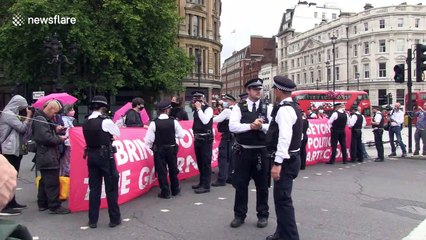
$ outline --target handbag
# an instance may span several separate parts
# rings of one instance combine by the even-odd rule
[[[383,128],[385,131],[389,131],[390,127],[390,122],[386,124],[385,124]]]
[[[70,186],[70,178],[66,176],[59,176],[59,189],[60,187],[59,194],[59,199],[62,201],[64,201],[68,199],[69,198]],[[37,189],[38,189],[39,185],[39,181],[41,180],[41,176],[38,175],[36,171],[36,176],[35,181]]]

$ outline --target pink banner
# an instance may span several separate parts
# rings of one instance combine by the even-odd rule
[[[152,151],[145,146],[143,139],[146,133],[147,129],[141,128],[122,128],[120,137],[113,143],[117,148],[118,151],[115,156],[118,171],[120,175],[119,182],[119,204],[129,201],[145,193],[152,187],[157,185],[157,180],[155,174],[153,155]],[[88,184],[88,177],[87,162],[83,158],[84,147],[86,146],[81,126],[70,129],[71,156],[70,187],[69,209],[74,212],[88,210],[89,189]],[[198,170],[193,145],[192,121],[180,121],[186,136],[178,141],[179,148],[178,157],[179,179],[184,179],[192,177],[198,174]],[[218,148],[220,140],[220,134],[217,134],[216,125],[214,125],[214,129],[215,137],[213,145],[213,152],[212,167],[217,167]],[[107,207],[106,198],[103,188],[101,206],[103,208]]]
[[[308,140],[306,148],[307,152],[307,157],[306,161],[307,165],[313,165],[318,163],[325,162],[329,161],[331,156],[331,134],[330,127],[328,123],[328,119],[309,119],[310,126],[307,132],[308,136]],[[350,158],[351,134],[350,129],[346,126],[346,144],[348,156],[348,161]],[[336,162],[342,161],[342,153],[340,147],[340,143],[338,146],[336,156]]]

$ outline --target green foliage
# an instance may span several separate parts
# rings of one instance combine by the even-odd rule
[[[180,21],[175,0],[89,0],[85,1],[73,0],[3,0],[0,4],[0,61],[4,66],[6,79],[28,83],[38,86],[43,82],[53,79],[55,75],[55,67],[47,63],[43,47],[43,40],[54,33],[58,33],[64,46],[64,55],[71,56],[67,49],[71,41],[75,40],[78,45],[78,54],[73,65],[64,64],[62,80],[73,89],[66,90],[82,91],[91,86],[99,92],[110,92],[114,95],[120,87],[135,89],[142,89],[146,92],[155,95],[160,92],[172,92],[182,90],[181,79],[187,75],[192,67],[192,62],[177,45],[177,27]],[[13,25],[11,20],[13,15],[18,13],[26,17],[49,17],[57,15],[75,17],[77,21],[75,25],[35,25],[25,24],[19,27]]]

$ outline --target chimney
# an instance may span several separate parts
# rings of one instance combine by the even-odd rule
[[[364,5],[364,10],[368,10],[369,9],[374,8],[372,4],[368,3],[366,3],[365,7]]]

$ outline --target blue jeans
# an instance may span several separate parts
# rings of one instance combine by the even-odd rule
[[[396,135],[396,139],[400,147],[401,147],[402,153],[406,154],[407,153],[405,145],[402,140],[401,133],[401,127],[399,126],[391,126],[389,130],[389,138],[391,146],[391,149],[392,153],[396,153],[396,147],[394,141],[394,135]]]

